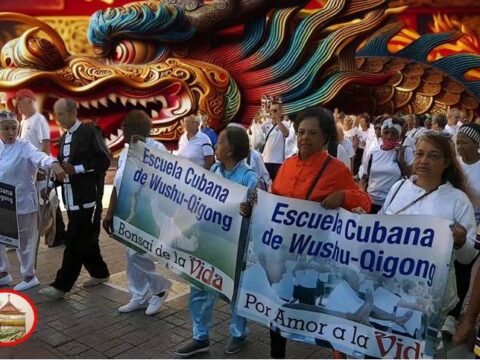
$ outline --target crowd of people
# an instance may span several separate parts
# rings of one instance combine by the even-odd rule
[[[248,219],[257,200],[256,189],[266,190],[278,195],[317,202],[325,209],[343,208],[351,212],[390,215],[431,215],[447,219],[451,224],[453,247],[450,270],[441,310],[447,317],[441,333],[450,335],[457,344],[468,341],[474,331],[480,308],[480,273],[478,269],[477,235],[480,223],[480,123],[468,122],[460,109],[451,108],[446,115],[386,114],[374,117],[366,113],[351,115],[318,107],[306,109],[292,118],[284,114],[281,99],[276,97],[264,97],[262,107],[248,128],[233,123],[218,133],[210,128],[208,116],[201,113],[187,116],[181,121],[185,131],[174,154],[225,178],[248,188],[248,199],[239,209],[240,216]],[[40,285],[35,273],[35,262],[39,238],[38,223],[39,202],[60,185],[68,217],[63,260],[54,281],[48,286],[40,290],[40,294],[53,299],[63,298],[73,287],[83,265],[92,277],[83,286],[95,286],[108,280],[109,272],[100,252],[99,240],[101,205],[105,174],[110,164],[110,155],[100,132],[94,126],[78,121],[76,102],[70,99],[59,99],[54,106],[55,119],[64,130],[60,143],[57,159],[50,156],[48,123],[36,108],[35,96],[30,90],[20,90],[16,96],[17,112],[0,111],[0,182],[16,185],[20,244],[17,252],[23,281],[13,288],[20,291]],[[129,249],[126,256],[128,288],[132,296],[129,303],[118,308],[121,313],[145,309],[146,316],[158,313],[169,292],[172,282],[155,272],[154,258]],[[209,332],[216,295],[191,285],[189,307],[192,323],[192,341],[176,351],[178,356],[189,357],[209,350]],[[150,146],[166,151],[163,145],[149,137],[152,121],[144,111],[132,110],[122,124],[126,145],[120,155],[110,203],[102,224],[106,232],[111,234],[113,216],[129,143],[143,140]],[[236,314],[232,307],[230,331],[231,338],[224,352],[231,354],[240,352],[248,336],[247,320]],[[286,358],[286,341],[273,325],[270,331],[272,358]],[[0,245],[0,287],[12,283],[5,246]],[[310,302],[306,286],[304,301]]]

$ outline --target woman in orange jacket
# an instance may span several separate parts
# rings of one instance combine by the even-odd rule
[[[297,136],[298,154],[286,160],[280,168],[272,186],[272,192],[277,195],[319,202],[325,209],[336,209],[341,207],[350,211],[360,207],[366,212],[370,212],[371,198],[366,192],[360,190],[358,186],[354,181],[351,173],[344,163],[328,154],[326,149],[331,142],[335,142],[337,138],[337,131],[333,115],[329,110],[319,107],[306,109],[298,115],[294,126]],[[279,332],[271,330],[271,357],[276,358],[285,358],[286,339],[281,336]]]

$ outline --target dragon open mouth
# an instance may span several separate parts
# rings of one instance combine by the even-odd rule
[[[160,137],[164,140],[176,140],[172,135],[182,130],[178,120],[192,111],[192,100],[189,93],[185,91],[180,83],[173,83],[153,92],[136,90],[127,88],[114,88],[107,91],[97,91],[88,97],[71,96],[78,104],[78,118],[83,121],[91,121],[99,125],[105,137],[107,146],[114,152],[118,151],[123,143],[123,134],[121,128],[121,124],[128,112],[135,109],[144,111],[151,117],[153,125],[152,132],[153,137]],[[49,92],[33,89],[38,95],[42,111],[49,113],[50,119],[54,120],[53,105],[57,99],[66,95],[49,91]]]
[[[130,110],[139,109],[146,111],[153,121],[151,137],[166,143],[167,147],[176,147],[182,128],[179,120],[186,115],[201,111],[209,116],[212,127],[218,130],[227,124],[239,110],[240,94],[228,71],[215,65],[203,61],[173,57],[162,57],[143,64],[117,63],[111,59],[69,54],[62,40],[54,30],[30,17],[28,21],[40,26],[26,31],[20,38],[12,39],[0,50],[0,88],[7,93],[7,99],[18,89],[28,88],[39,95],[39,110],[50,113],[49,119],[53,118],[53,105],[58,98],[68,97],[74,99],[79,104],[78,113],[79,120],[90,120],[99,125],[103,131],[108,147],[116,154],[123,144],[123,136],[120,129],[122,120]],[[53,145],[58,140],[59,130],[52,132]],[[38,34],[42,31],[50,36],[51,42]]]

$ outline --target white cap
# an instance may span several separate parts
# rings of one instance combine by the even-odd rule
[[[16,121],[17,123],[19,122],[16,113],[8,111],[0,111],[0,123],[4,121]]]

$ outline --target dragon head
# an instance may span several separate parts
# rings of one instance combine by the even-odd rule
[[[151,116],[153,123],[151,137],[174,144],[182,132],[179,120],[186,115],[200,111],[208,115],[213,128],[220,129],[231,119],[238,109],[240,102],[238,90],[234,81],[227,71],[213,64],[196,60],[165,56],[162,46],[147,42],[135,40],[135,36],[117,41],[114,52],[95,57],[69,54],[62,39],[52,28],[38,20],[18,14],[0,14],[0,18],[28,22],[35,26],[17,38],[6,43],[1,51],[0,85],[3,91],[7,92],[7,98],[11,98],[15,91],[22,88],[29,88],[37,94],[41,111],[52,112],[54,101],[61,97],[71,97],[79,103],[78,113],[81,120],[90,120],[99,124],[106,138],[107,145],[115,152],[121,148],[123,141],[120,125],[127,112],[132,109],[143,109]],[[175,7],[165,6],[158,8],[163,10],[146,12],[145,7],[134,4],[123,10],[113,9],[106,16],[117,12],[122,24],[127,24],[126,17],[133,8],[137,20],[136,25],[151,23],[148,13],[162,18],[162,11],[167,11],[169,33],[179,34],[169,26],[180,21],[176,14],[182,14]],[[113,26],[118,19],[114,16],[109,23]],[[116,40],[112,36],[110,45]],[[134,33],[139,30],[133,26]]]

